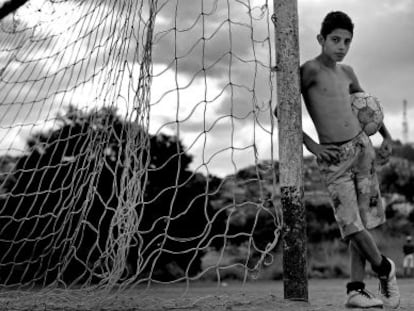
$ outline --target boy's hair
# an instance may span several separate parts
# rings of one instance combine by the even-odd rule
[[[352,35],[353,33],[354,25],[352,21],[348,15],[340,11],[334,11],[327,14],[322,23],[321,28],[320,34],[321,34],[323,38],[325,38],[334,30],[339,28],[344,29],[350,31]]]

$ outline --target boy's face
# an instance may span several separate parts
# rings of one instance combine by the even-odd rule
[[[338,62],[342,61],[346,55],[349,49],[352,39],[352,34],[350,31],[343,29],[339,28],[334,30],[324,38],[320,35],[317,36],[318,41],[322,47],[322,53],[332,59],[333,61]]]

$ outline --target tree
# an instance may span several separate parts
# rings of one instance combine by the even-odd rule
[[[256,265],[257,261],[268,245],[278,237],[274,235],[278,228],[277,213],[277,208],[273,199],[273,179],[276,177],[273,172],[278,170],[278,162],[264,162],[256,165],[247,167],[238,171],[235,175],[228,176],[224,179],[218,195],[212,202],[213,206],[217,209],[221,208],[229,224],[227,234],[221,240],[217,238],[217,245],[224,246],[224,242],[229,246],[239,246],[244,245],[249,247],[249,252],[250,258],[243,258],[243,261],[247,260],[247,264],[252,267]]]
[[[151,273],[160,279],[169,279],[197,273],[200,269],[200,259],[205,250],[205,243],[225,225],[217,225],[221,218],[217,217],[212,221],[215,212],[207,199],[210,193],[214,193],[219,183],[215,177],[192,173],[188,168],[192,158],[185,151],[181,143],[177,138],[161,134],[154,136],[119,117],[113,109],[103,108],[98,111],[85,113],[70,106],[66,114],[59,116],[60,126],[47,132],[34,134],[28,141],[27,154],[19,158],[8,180],[15,181],[7,185],[6,199],[0,202],[0,248],[7,250],[0,259],[3,265],[1,278],[8,284],[34,281],[46,284],[57,279],[64,282],[97,282],[99,274],[110,268],[111,263],[103,258],[111,229],[111,223],[117,208],[122,208],[126,193],[122,192],[123,178],[134,170],[135,161],[130,161],[132,167],[124,167],[128,156],[136,159],[139,155],[126,153],[129,135],[133,129],[135,135],[149,138],[150,148],[141,149],[141,165],[148,165],[147,174],[142,175],[140,182],[145,185],[144,202],[135,202],[136,213],[140,216],[137,231],[130,246],[128,259],[132,274],[139,278]],[[164,267],[172,265],[180,269],[179,274]]]
[[[398,193],[404,195],[409,202],[414,202],[414,196],[412,190],[414,186],[414,167],[412,163],[407,160],[398,158],[392,158],[390,163],[379,170],[379,177],[381,189],[382,193]]]
[[[149,272],[145,265],[149,265],[154,272],[153,277],[158,280],[164,281],[185,276],[194,276],[201,268],[201,259],[209,245],[214,244],[214,236],[224,232],[224,215],[214,210],[211,205],[211,199],[220,184],[220,179],[213,176],[206,177],[202,174],[191,172],[189,168],[192,158],[186,153],[182,144],[176,137],[161,134],[151,137],[150,162],[147,179],[147,185],[145,195],[145,204],[140,206],[139,213],[141,218],[140,227],[140,233],[145,245],[150,245],[144,250],[137,248],[131,249],[130,262],[135,264],[139,262],[139,256],[144,256],[142,266],[133,266],[133,270],[141,270]],[[144,258],[156,258],[150,263]]]
[[[414,162],[414,149],[412,145],[408,144],[403,144],[399,141],[394,141],[393,148],[393,156],[408,160],[408,161],[413,162]]]

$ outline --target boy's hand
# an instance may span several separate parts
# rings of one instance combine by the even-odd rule
[[[392,153],[392,143],[391,139],[385,138],[387,139],[384,139],[381,145],[377,154],[377,164],[382,165],[386,164],[389,160],[390,157]]]
[[[317,144],[319,145],[315,145],[311,151],[319,160],[330,162],[334,164],[338,163],[339,161],[339,157],[340,149],[338,146],[332,145],[321,145]]]

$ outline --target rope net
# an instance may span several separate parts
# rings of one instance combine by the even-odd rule
[[[167,284],[207,280],[222,281],[232,272],[246,282],[270,261],[279,237],[281,223],[276,204],[276,168],[272,108],[273,90],[270,12],[267,1],[240,0],[168,0],[81,0],[30,0],[1,3],[0,47],[0,286],[7,291],[37,289],[62,292],[93,289],[97,292],[119,291],[156,283]]]

